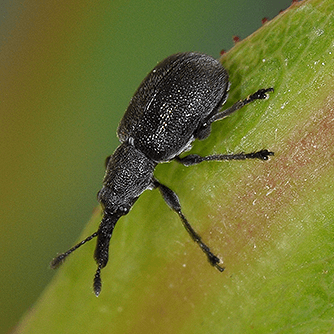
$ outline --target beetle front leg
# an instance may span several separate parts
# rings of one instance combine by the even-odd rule
[[[220,266],[219,263],[221,262],[219,258],[211,252],[209,247],[204,243],[202,242],[201,237],[197,234],[181,211],[181,206],[177,195],[169,188],[162,184],[156,180],[154,180],[153,183],[154,188],[158,188],[168,206],[178,214],[185,228],[193,240],[199,245],[202,250],[207,256],[208,260],[212,266],[216,267],[221,273],[225,268]]]

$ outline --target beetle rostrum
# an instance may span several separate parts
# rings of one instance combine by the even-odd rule
[[[239,101],[224,111],[219,111],[227,98],[229,86],[228,74],[219,61],[205,54],[188,52],[172,55],[161,62],[147,75],[135,93],[117,129],[117,134],[121,143],[115,151],[106,161],[106,170],[102,188],[98,193],[97,198],[103,209],[103,217],[97,231],[66,252],[59,255],[51,261],[51,267],[56,268],[68,255],[91,239],[98,237],[94,256],[97,266],[93,287],[96,297],[100,294],[102,284],[100,275],[101,269],[107,265],[110,240],[117,221],[124,215],[128,213],[140,195],[147,189],[158,189],[168,206],[178,214],[185,228],[191,237],[200,247],[207,257],[210,264],[221,272],[225,269],[220,264],[220,260],[201,239],[184,216],[178,197],[172,190],[158,181],[154,176],[154,170],[158,163],[174,160],[186,166],[194,165],[206,161],[214,161],[255,159],[266,160],[275,153],[265,150],[247,154],[243,153],[235,154],[218,154],[203,157],[195,154],[180,157],[180,154],[189,150],[194,139],[206,139],[211,131],[211,124],[216,121],[222,119],[251,102],[268,97],[267,93],[272,92],[273,88],[261,89],[244,99]]]

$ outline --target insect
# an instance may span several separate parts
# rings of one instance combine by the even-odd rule
[[[221,272],[225,269],[220,264],[220,260],[202,240],[192,227],[184,215],[177,195],[169,188],[158,181],[154,176],[154,169],[160,163],[174,160],[186,166],[194,165],[206,161],[214,161],[255,159],[266,160],[275,153],[265,150],[251,153],[225,154],[202,156],[195,154],[180,157],[181,153],[190,150],[192,143],[195,139],[201,140],[207,138],[211,131],[211,123],[224,118],[252,101],[268,98],[267,92],[272,92],[273,88],[261,89],[244,99],[239,101],[224,111],[219,111],[227,98],[229,87],[228,74],[219,61],[205,54],[188,52],[171,55],[161,62],[146,76],[135,93],[117,129],[117,135],[121,143],[112,155],[106,159],[106,169],[102,189],[97,193],[97,198],[103,209],[103,217],[97,231],[64,253],[57,256],[51,263],[52,268],[58,267],[70,253],[97,236],[97,243],[94,255],[97,266],[93,286],[96,297],[100,294],[102,285],[100,270],[107,265],[109,252],[109,243],[116,224],[120,218],[128,213],[140,195],[146,190],[158,189],[168,206],[178,214],[185,228],[191,237],[205,254],[210,264]]]

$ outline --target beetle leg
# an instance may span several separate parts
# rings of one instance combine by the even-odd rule
[[[197,234],[181,211],[181,206],[177,195],[169,188],[162,184],[155,179],[153,182],[154,187],[159,189],[159,190],[168,206],[178,214],[185,228],[193,240],[199,245],[202,250],[207,256],[208,260],[212,266],[216,267],[220,272],[224,271],[224,267],[219,266],[220,259],[211,252],[209,247],[204,243],[202,242],[201,237]]]
[[[244,106],[256,100],[262,99],[266,99],[268,98],[268,94],[266,93],[272,92],[275,90],[272,88],[268,88],[266,89],[260,89],[256,92],[245,99],[244,100],[240,100],[238,101],[229,108],[225,110],[213,115],[206,123],[208,125],[216,121],[224,118],[228,116],[234,112],[240,109]]]
[[[257,159],[264,160],[268,160],[268,157],[274,155],[274,152],[271,152],[265,149],[260,151],[251,153],[223,154],[211,155],[202,157],[202,156],[196,154],[192,154],[181,158],[180,156],[175,157],[175,160],[185,166],[188,166],[198,164],[204,161],[213,161],[236,160]]]

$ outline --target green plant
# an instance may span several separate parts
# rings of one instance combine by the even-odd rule
[[[187,168],[174,163],[158,166],[156,176],[178,193],[185,215],[207,243],[224,261],[226,271],[220,274],[208,264],[205,257],[184,230],[176,214],[167,207],[157,191],[147,192],[139,199],[130,214],[119,222],[111,241],[109,263],[102,273],[104,286],[99,299],[93,295],[91,285],[96,267],[93,258],[94,243],[88,244],[70,257],[56,275],[55,279],[17,329],[17,333],[232,333],[267,332],[298,333],[330,332],[334,330],[333,236],[334,200],[334,104],[333,100],[334,46],[334,3],[330,0],[314,0],[296,3],[235,47],[222,57],[222,62],[229,72],[232,85],[228,103],[232,103],[262,87],[275,87],[268,101],[260,101],[248,106],[224,120],[214,124],[212,134],[206,141],[196,142],[192,151],[202,155],[227,152],[253,151],[265,148],[276,152],[269,162],[252,161],[219,163],[213,162]],[[95,231],[101,217],[98,209],[80,239]]]

